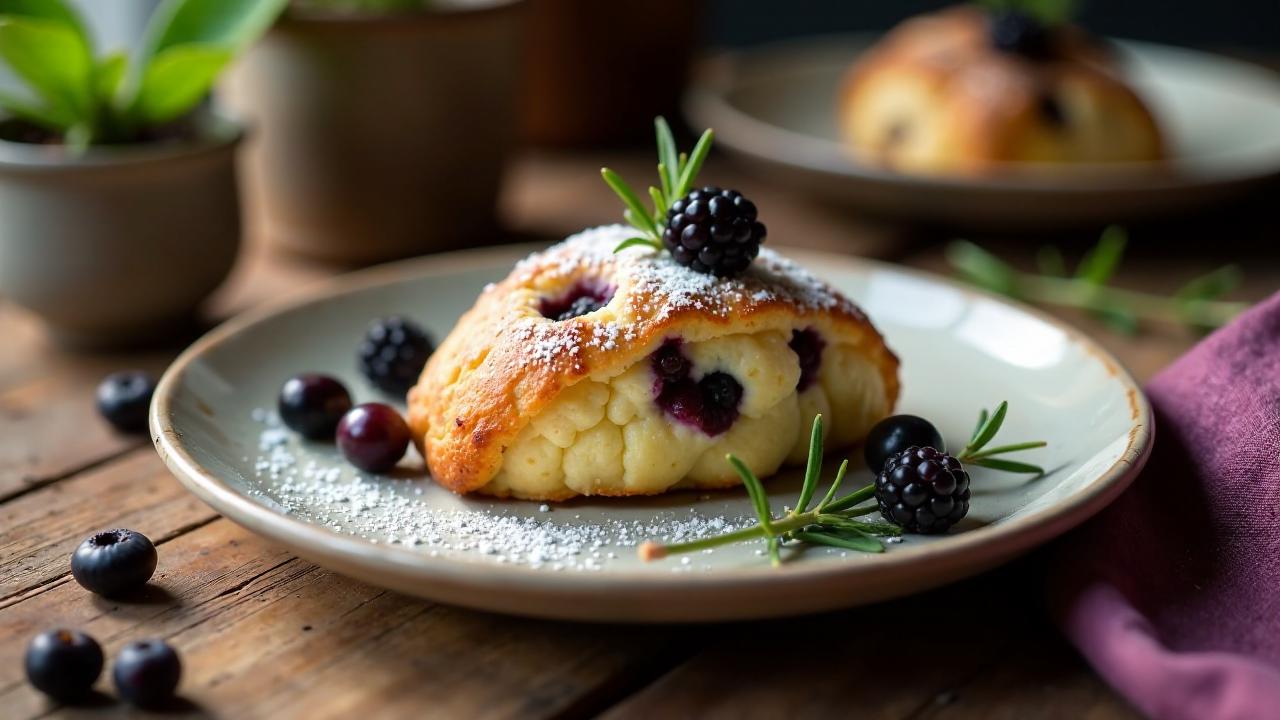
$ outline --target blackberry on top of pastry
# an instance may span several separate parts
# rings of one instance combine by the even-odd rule
[[[629,226],[613,225],[586,230],[520,262],[506,279],[485,289],[431,358],[409,397],[409,425],[436,481],[456,492],[560,501],[578,495],[646,495],[677,488],[719,488],[741,483],[724,456],[733,452],[761,477],[807,457],[809,427],[815,414],[824,414],[827,446],[844,446],[860,441],[871,426],[891,412],[898,394],[898,361],[863,313],[847,298],[794,263],[761,246],[767,233],[753,204],[738,192],[693,185],[712,140],[709,130],[688,157],[677,154],[668,128],[659,120],[659,184],[649,189],[648,204],[617,175],[605,169],[604,178],[624,201]]]
[[[1151,163],[1165,156],[1160,130],[1150,110],[1125,79],[1122,67],[1111,49],[1066,20],[1066,2],[1045,0],[1005,0],[978,6],[959,6],[909,19],[892,30],[851,67],[838,100],[838,124],[842,137],[859,160],[901,171],[931,174],[989,174],[1014,167],[1049,167],[1066,164]]]

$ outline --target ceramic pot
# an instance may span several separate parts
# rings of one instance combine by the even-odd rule
[[[72,346],[106,347],[133,344],[192,317],[199,304],[225,279],[234,263],[240,243],[240,217],[234,154],[244,134],[241,126],[225,118],[210,115],[200,118],[195,140],[94,148],[79,156],[68,155],[62,147],[0,141],[0,295],[42,316],[54,337]]]
[[[255,214],[270,239],[302,255],[349,264],[363,264],[492,241],[502,170],[513,143],[523,3],[512,0],[493,0],[436,10],[380,16],[339,16],[288,14],[246,56],[230,83],[229,101],[256,124],[250,159]]]

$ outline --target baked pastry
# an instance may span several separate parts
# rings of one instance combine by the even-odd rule
[[[724,488],[741,482],[724,458],[731,451],[762,477],[773,473],[785,462],[803,462],[814,414],[824,414],[827,447],[853,444],[892,409],[898,393],[898,362],[864,314],[852,302],[792,262],[766,249],[737,277],[720,278],[680,264],[672,254],[648,248],[614,249],[637,230],[616,224],[585,231],[519,263],[504,281],[486,288],[433,355],[408,399],[410,427],[435,480],[455,492],[558,501],[578,495],[646,495],[677,488]]]
[[[908,172],[982,174],[1009,168],[1010,163],[1038,164],[1144,162],[1158,161],[1164,153],[1160,132],[1150,110],[1126,83],[1111,52],[1074,25],[1042,23],[1024,14],[1008,10],[992,13],[970,6],[962,6],[906,20],[859,58],[849,72],[838,100],[838,127],[843,138],[859,160]]]

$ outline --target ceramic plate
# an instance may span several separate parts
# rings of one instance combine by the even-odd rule
[[[297,371],[322,371],[341,376],[361,402],[378,396],[354,369],[354,349],[371,317],[407,313],[442,338],[486,283],[503,277],[527,247],[436,256],[365,271],[330,282],[305,299],[238,317],[197,342],[176,360],[159,385],[151,413],[152,433],[160,456],[190,490],[225,516],[323,566],[374,584],[443,602],[514,614],[597,621],[705,621],[787,615],[851,606],[925,589],[991,568],[1050,539],[1094,514],[1123,490],[1143,463],[1152,439],[1151,413],[1139,388],[1115,359],[1075,331],[1037,313],[936,278],[886,265],[809,252],[787,252],[861,303],[903,360],[901,410],[934,419],[954,446],[962,445],[981,408],[1007,398],[1012,409],[1000,440],[1048,439],[1052,445],[1034,458],[1052,472],[1037,480],[974,469],[972,512],[950,536],[907,538],[878,556],[820,548],[791,552],[783,567],[771,567],[757,542],[646,564],[637,559],[635,545],[650,537],[688,537],[749,522],[752,514],[744,492],[676,493],[648,499],[585,499],[554,505],[456,496],[432,484],[415,455],[388,477],[362,475],[343,463],[331,445],[300,442],[274,424],[270,411],[282,382]],[[767,482],[776,509],[795,500],[799,477],[789,472]],[[870,473],[860,468],[846,486],[870,482]]]
[[[1165,169],[1139,164],[1066,168],[987,179],[912,176],[856,163],[836,137],[836,91],[853,59],[874,40],[865,34],[784,42],[717,56],[704,63],[685,103],[693,126],[715,128],[718,143],[770,176],[869,213],[953,224],[1013,228],[1095,224],[1137,219],[1210,206],[1280,179],[1280,79],[1264,69],[1201,52],[1146,43],[1117,41],[1134,87],[1149,104],[1169,139],[1173,157]]]

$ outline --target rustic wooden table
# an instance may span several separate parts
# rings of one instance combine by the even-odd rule
[[[1120,718],[1135,715],[1079,658],[1044,617],[1039,554],[978,578],[920,596],[816,617],[721,625],[640,627],[583,625],[490,615],[409,598],[343,578],[289,554],[215,514],[180,487],[160,463],[147,438],[116,435],[94,414],[93,389],[104,373],[131,366],[159,372],[181,346],[130,355],[72,355],[51,346],[32,317],[0,301],[0,717],[127,714],[128,710],[105,692],[87,709],[51,706],[24,682],[20,658],[29,637],[54,625],[83,628],[103,642],[109,656],[131,638],[162,636],[179,648],[185,664],[180,713],[226,717],[574,717],[604,714],[614,717]],[[1226,257],[1245,262],[1249,280],[1237,296],[1257,300],[1280,285],[1280,258],[1272,248],[1277,224],[1260,211],[1142,228],[1137,255],[1120,275],[1121,284],[1167,291]],[[708,180],[742,187],[767,211],[772,242],[821,248],[942,270],[941,233],[876,227],[738,173],[721,157],[708,165]],[[603,159],[630,172],[647,172],[649,161],[636,156],[530,156],[521,159],[512,172],[503,212],[517,239],[556,237],[588,224],[613,221],[618,208],[595,174]],[[105,601],[82,590],[69,576],[68,556],[79,541],[96,529],[117,526],[139,529],[159,544],[160,566],[148,593],[127,602]],[[251,242],[244,261],[215,303],[219,316],[292,293],[297,286],[335,271],[273,254],[262,242]],[[1140,378],[1148,378],[1195,341],[1179,328],[1155,328],[1138,338],[1118,336],[1079,314],[1063,313],[1112,348]],[[1004,256],[1026,262],[1036,246],[1018,238],[991,242]]]

